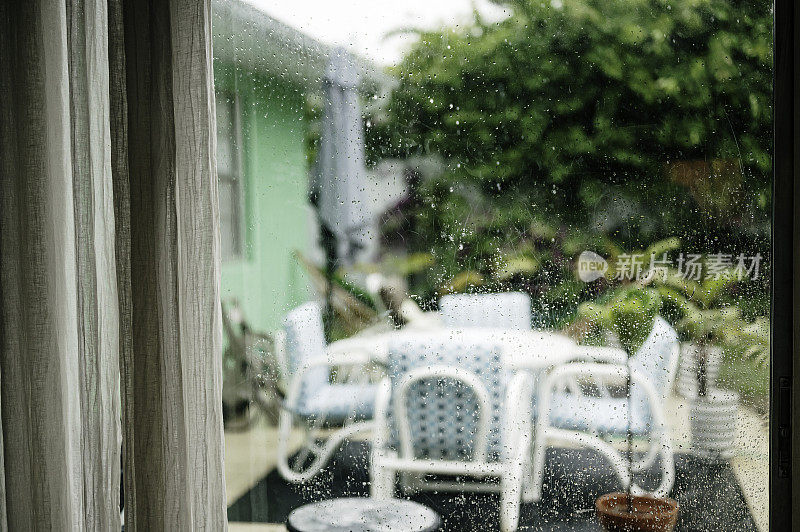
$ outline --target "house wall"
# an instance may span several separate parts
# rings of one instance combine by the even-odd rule
[[[256,331],[268,332],[278,328],[286,311],[309,298],[309,285],[305,272],[292,253],[297,249],[307,253],[311,243],[312,210],[308,202],[308,170],[304,146],[306,125],[303,115],[303,89],[263,75],[233,69],[230,65],[215,63],[215,80],[217,95],[238,93],[242,147],[244,251],[242,258],[223,261],[221,271],[222,299],[235,298],[241,303],[245,318]]]

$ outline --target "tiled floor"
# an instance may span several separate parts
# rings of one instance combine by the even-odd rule
[[[268,426],[262,419],[247,431],[225,431],[225,456],[226,490],[227,499],[229,504],[233,502],[252,488],[262,478],[276,466],[277,430],[273,427]],[[260,531],[267,532],[286,531],[285,527],[281,525],[246,523],[229,523],[229,531],[255,532]]]
[[[735,455],[731,462],[753,516],[760,530],[766,532],[768,527],[768,432],[765,419],[749,408],[741,407],[739,413],[738,434]],[[226,490],[229,504],[248,491],[276,465],[277,430],[260,421],[250,430],[243,432],[225,432],[226,452]],[[683,398],[673,396],[668,399],[666,410],[676,451],[686,451],[689,447],[689,407]],[[273,525],[242,523],[230,523],[230,531],[258,531],[271,532],[287,530],[281,525]]]
[[[227,500],[231,503],[248,491],[276,465],[277,432],[274,427],[268,426],[263,420],[259,420],[253,427],[245,431],[225,431],[225,450],[226,492]]]

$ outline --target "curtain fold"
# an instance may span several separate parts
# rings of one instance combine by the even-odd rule
[[[221,321],[219,311],[219,267],[209,0],[132,1],[114,0],[16,0],[0,4],[0,288],[0,530],[58,529],[119,530],[120,452],[125,485],[127,530],[225,529],[221,399]]]
[[[219,211],[216,163],[216,121],[210,1],[170,0],[176,152],[177,289],[181,338],[179,360],[182,381],[181,414],[185,416],[187,459],[186,468],[190,489],[188,503],[192,512],[192,524],[200,529],[225,530],[227,521],[225,494],[222,410],[222,324],[220,300],[220,268]]]
[[[113,262],[112,234],[105,233],[103,188],[111,182],[103,163],[107,143],[96,145],[76,139],[103,137],[107,110],[97,89],[87,90],[87,82],[103,84],[105,24],[93,28],[96,19],[86,18],[83,4],[39,1],[4,4],[2,16],[4,82],[0,99],[11,104],[3,115],[2,152],[4,171],[0,225],[2,313],[1,382],[6,518],[9,529],[80,529],[114,516],[105,499],[111,492],[119,468],[107,460],[116,454],[118,417],[114,411],[114,390],[104,389],[116,382],[116,326],[113,315],[103,320],[92,310],[116,300],[115,280],[97,268]],[[80,62],[72,53],[80,48]]]
[[[122,500],[126,508],[135,508],[137,504],[135,487],[136,469],[132,447],[134,436],[133,418],[135,400],[132,387],[133,363],[130,227],[130,187],[128,167],[128,124],[126,70],[123,11],[122,0],[108,0],[109,50],[109,77],[111,81],[109,88],[110,114],[111,158],[115,219],[115,249],[117,284],[119,303],[119,365],[122,378],[120,384],[121,416],[126,422],[122,426]],[[125,523],[128,530],[137,530],[136,511],[128,511],[125,515]]]
[[[78,360],[81,406],[81,442],[85,528],[111,530],[119,524],[118,493],[120,483],[119,348],[119,330],[117,284],[115,265],[113,187],[111,180],[107,15],[105,0],[71,0],[66,2],[72,159],[78,317]]]
[[[217,201],[210,15],[210,2],[141,0],[123,2],[127,96],[130,247],[132,365],[122,384],[132,400],[128,453],[132,454],[135,469],[134,493],[136,526],[144,530],[197,528],[223,530],[226,526],[224,492],[221,399],[221,320],[219,301],[218,205]]]

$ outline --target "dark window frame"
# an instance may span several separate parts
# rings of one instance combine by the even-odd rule
[[[798,31],[800,8],[794,0],[774,0],[774,90],[773,94],[774,146],[773,156],[772,291],[770,390],[770,404],[769,525],[772,530],[800,530],[800,489],[793,489],[794,480],[792,470],[800,470],[792,463],[800,458],[797,447],[800,442],[795,417],[800,410],[800,399],[796,392],[800,387],[793,374],[793,362],[800,337],[800,246],[797,239],[800,216],[800,199],[796,176],[800,174],[800,121],[796,104],[798,82],[795,77],[800,73],[800,35]]]

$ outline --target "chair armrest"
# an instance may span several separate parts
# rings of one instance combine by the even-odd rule
[[[331,368],[345,366],[352,366],[365,365],[376,362],[367,353],[332,353],[326,352],[324,355],[308,361],[299,368],[295,374],[291,376],[287,394],[282,406],[288,410],[293,411],[297,402],[303,378],[309,371],[320,367]]]
[[[619,381],[626,381],[628,374],[628,369],[626,365],[618,364],[611,364],[574,362],[557,367],[549,373],[539,390],[537,404],[540,409],[540,416],[545,415],[549,412],[550,400],[553,392],[563,380],[573,378],[588,380],[601,387],[610,380]],[[642,373],[635,369],[630,369],[631,384],[635,384],[644,392],[654,423],[660,425],[665,425],[665,417],[663,411],[663,397],[660,397],[651,381]]]
[[[586,362],[625,365],[627,361],[627,354],[624,350],[620,348],[601,346],[591,346],[577,345],[573,351],[573,355],[566,363]],[[580,393],[580,386],[574,377],[569,377],[562,380],[570,392],[575,393]],[[619,385],[624,384],[624,379],[620,381],[609,378],[605,382],[606,385]],[[604,387],[602,394],[607,395],[607,391]]]
[[[336,341],[329,344],[327,348],[327,353],[333,356],[356,354],[370,357],[374,362],[385,363],[386,355],[384,352],[386,349],[385,342],[381,340],[381,335],[357,337],[356,336]]]

